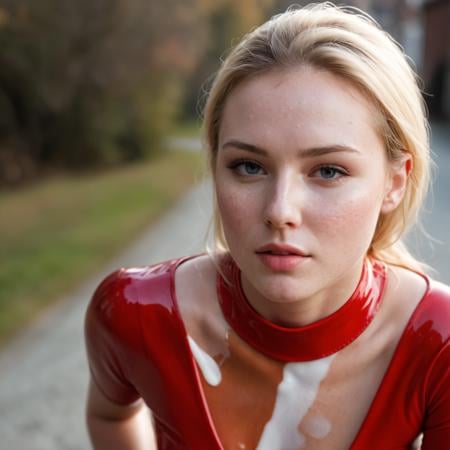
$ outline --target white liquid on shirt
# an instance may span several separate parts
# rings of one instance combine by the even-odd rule
[[[297,449],[302,448],[305,443],[305,438],[298,429],[300,423],[317,396],[320,383],[326,376],[334,356],[334,355],[310,362],[290,363],[285,365],[282,380],[278,387],[274,410],[272,417],[266,424],[256,450],[274,450]]]
[[[222,376],[219,365],[216,362],[211,356],[198,346],[198,344],[188,335],[188,341],[193,355],[207,383],[212,386],[215,386],[219,385],[222,379]]]

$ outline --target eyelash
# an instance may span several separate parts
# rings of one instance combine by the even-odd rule
[[[343,168],[342,167],[328,164],[327,166],[326,164],[318,167],[314,169],[314,173],[321,170],[333,170],[335,174],[340,175],[337,177],[328,178],[326,177],[322,177],[323,180],[326,180],[330,182],[334,181],[338,181],[343,177],[345,177],[349,175],[348,171]]]
[[[252,164],[257,167],[262,168],[260,164],[257,162],[252,160],[246,159],[239,159],[230,163],[227,167],[233,171],[235,173],[240,176],[254,176],[256,175],[246,174],[242,174],[238,172],[238,168],[245,165],[246,164]]]
[[[348,171],[342,167],[330,164],[324,164],[314,168],[312,172],[313,174],[317,172],[325,169],[329,170],[333,170],[335,175],[338,174],[338,177],[322,177],[322,180],[325,180],[329,182],[337,181],[341,178],[349,175]],[[246,159],[238,159],[229,164],[227,167],[239,176],[244,177],[251,177],[261,175],[259,174],[243,174],[238,172],[238,168],[247,164],[251,164],[261,169],[263,167],[257,162],[252,160]]]

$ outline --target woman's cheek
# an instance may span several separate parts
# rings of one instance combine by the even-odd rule
[[[236,230],[245,229],[248,225],[248,217],[254,217],[254,212],[252,208],[254,204],[251,193],[244,191],[246,190],[229,188],[223,190],[219,190],[217,195],[219,210],[225,228],[232,228],[232,230]]]
[[[378,201],[374,198],[370,200],[371,196],[363,194],[344,199],[346,201],[336,201],[332,202],[325,208],[316,208],[318,215],[316,216],[322,230],[326,232],[330,237],[335,236],[341,238],[348,235],[355,239],[360,236],[366,242],[370,242],[378,219],[379,211]]]

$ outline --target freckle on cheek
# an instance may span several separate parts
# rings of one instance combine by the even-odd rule
[[[329,209],[323,213],[321,220],[324,226],[329,227],[331,232],[335,231],[337,235],[341,230],[349,228],[355,229],[358,225],[362,225],[367,222],[370,217],[374,214],[373,203],[369,201],[365,201],[363,202],[350,202],[342,206],[336,207],[338,208]]]

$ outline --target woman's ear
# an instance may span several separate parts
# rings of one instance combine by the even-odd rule
[[[386,190],[381,209],[381,212],[385,214],[390,212],[397,208],[397,207],[402,201],[407,185],[407,181],[413,167],[413,163],[411,155],[405,152],[400,160],[390,163],[390,173],[387,181]]]

